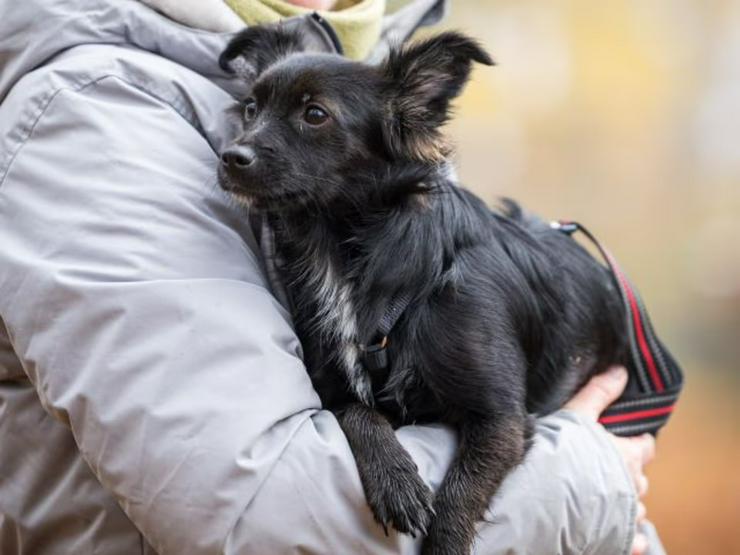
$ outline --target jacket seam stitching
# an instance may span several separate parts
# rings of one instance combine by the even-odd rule
[[[131,81],[113,73],[107,73],[92,80],[84,83],[76,87],[60,87],[54,90],[39,108],[32,124],[18,142],[7,163],[0,174],[0,189],[4,185],[6,177],[19,153],[25,145],[31,138],[36,128],[54,99],[62,92],[69,92],[78,93],[94,86],[107,79],[111,78],[126,84],[154,99],[160,101],[168,106],[176,113],[191,125],[200,131],[199,126],[176,106],[174,101],[145,88]]]
[[[637,501],[634,497],[630,497],[630,509],[627,518],[627,526],[630,531],[626,536],[626,538],[622,552],[623,555],[629,555],[636,531],[636,525],[635,525],[637,514]]]

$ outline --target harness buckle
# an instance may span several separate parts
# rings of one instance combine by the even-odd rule
[[[380,342],[367,346],[365,350],[363,361],[365,368],[370,372],[375,372],[386,369],[388,366],[388,355],[386,347],[387,347],[388,339],[385,335]]]
[[[574,222],[558,220],[559,221],[551,221],[550,226],[551,228],[562,232],[568,235],[571,235],[579,229],[579,224]]]

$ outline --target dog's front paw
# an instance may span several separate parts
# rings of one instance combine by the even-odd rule
[[[415,537],[419,534],[426,535],[435,512],[432,507],[433,495],[431,491],[419,476],[414,463],[409,460],[410,464],[401,466],[395,465],[387,470],[377,468],[371,473],[375,475],[367,481],[365,489],[368,502],[374,514],[375,519],[382,525],[387,535],[389,525],[402,533],[406,533]]]

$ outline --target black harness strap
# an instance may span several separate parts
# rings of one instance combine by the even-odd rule
[[[652,326],[648,313],[638,293],[609,251],[586,229],[577,222],[552,222],[551,227],[570,236],[580,230],[597,248],[606,262],[622,299],[626,316],[625,321],[631,356],[628,362],[629,380],[623,395],[602,414],[599,420],[609,431],[618,435],[631,436],[647,432],[655,435],[667,421],[679,396],[683,383],[683,372],[678,364],[657,337]]]
[[[389,364],[387,350],[388,336],[410,303],[413,296],[408,292],[401,292],[392,297],[385,310],[371,343],[366,346],[364,350],[363,365],[370,374],[374,388],[378,388],[385,384],[388,376]]]
[[[403,292],[393,297],[386,308],[385,312],[378,326],[377,335],[382,338],[386,338],[401,316],[411,302],[411,295],[407,292]]]

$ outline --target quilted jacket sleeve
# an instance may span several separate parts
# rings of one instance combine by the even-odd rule
[[[38,116],[26,126],[0,128],[5,136],[23,139],[0,176],[0,311],[12,346],[46,410],[69,427],[83,459],[154,548],[162,554],[414,553],[419,547],[411,538],[383,534],[368,511],[350,450],[333,416],[322,410],[301,361],[301,350],[287,313],[269,292],[246,220],[214,184],[215,151],[177,103],[114,74],[83,84],[61,88],[38,108]],[[635,500],[627,475],[601,431],[562,412],[540,422],[535,446],[526,463],[510,476],[494,503],[490,523],[481,525],[477,553],[623,553],[631,538]],[[436,488],[454,451],[454,436],[442,427],[412,427],[399,430],[400,438],[414,456],[425,479]]]

